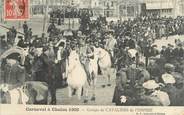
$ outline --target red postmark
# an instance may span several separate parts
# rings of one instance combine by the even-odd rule
[[[7,20],[24,20],[29,19],[29,0],[4,0],[4,19]]]

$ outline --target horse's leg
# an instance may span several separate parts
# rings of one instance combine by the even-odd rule
[[[2,103],[7,104],[11,104],[11,98],[10,93],[6,92],[6,94],[5,92],[1,98],[2,100]]]
[[[72,97],[72,89],[69,85],[68,87],[68,96],[71,97]]]
[[[102,77],[104,80],[102,83],[102,87],[105,88],[106,84],[105,86],[107,79],[106,75],[107,75],[105,70],[106,69],[102,68],[101,67]]]
[[[56,103],[56,88],[55,90],[52,86],[52,88],[50,88],[51,100],[50,104],[51,104],[55,105]]]
[[[111,74],[110,76],[110,70],[111,72],[110,68],[105,68],[107,69],[102,69],[103,73],[103,77],[105,78],[104,82],[102,86],[104,88],[107,84],[107,86],[111,86],[111,82],[110,84],[111,78],[110,79]]]
[[[83,88],[84,92],[84,103],[87,103],[88,101],[88,97],[89,89],[88,91],[89,85],[86,83]]]
[[[82,87],[79,87],[77,91],[77,95],[79,100],[81,100]]]
[[[111,79],[110,68],[108,68],[106,72],[107,74],[107,85],[110,86],[111,86]]]
[[[109,74],[107,78],[108,80],[107,81],[107,85],[110,86],[111,86],[111,79]]]
[[[95,75],[93,73],[94,77],[92,81],[92,96],[91,100],[94,101],[95,101],[96,97],[96,81],[97,79]]]

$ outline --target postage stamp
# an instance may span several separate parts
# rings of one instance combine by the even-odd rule
[[[4,19],[7,20],[25,20],[29,19],[29,0],[4,0]]]

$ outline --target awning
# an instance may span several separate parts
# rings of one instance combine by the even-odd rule
[[[171,2],[167,2],[161,3],[163,2],[159,2],[155,3],[146,3],[146,9],[150,10],[153,9],[170,9],[174,8],[174,6]]]

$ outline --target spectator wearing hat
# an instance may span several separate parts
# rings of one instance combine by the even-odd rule
[[[41,69],[42,71],[42,75],[44,75],[42,79],[43,80],[48,83],[49,87],[49,90],[51,94],[51,104],[56,104],[56,83],[55,68],[55,56],[53,48],[53,46],[52,42],[50,42],[48,47],[44,47],[43,50],[43,52],[40,57],[42,64],[43,64]]]
[[[176,100],[174,101],[178,101],[175,103],[175,106],[183,106],[184,104],[184,99],[183,101],[184,93],[184,80],[183,76],[178,75],[180,76],[176,78],[176,77],[175,75],[176,81],[176,82],[174,86],[175,86],[177,90],[175,93],[173,90],[173,93],[171,91],[172,95],[174,93],[177,94],[177,97],[173,98],[175,97],[172,98]]]
[[[26,42],[30,42],[30,41],[32,38],[32,28],[28,28],[30,29],[27,31],[27,39],[25,39]]]
[[[26,21],[24,21],[24,23],[22,27],[23,27],[24,34],[26,34],[28,30],[28,26]]]
[[[151,54],[152,56],[156,56],[160,53],[159,52],[157,48],[157,45],[152,45],[152,48],[151,51],[152,49]]]
[[[128,84],[128,79],[127,75],[126,71],[127,73],[127,68],[120,68],[122,69],[118,71],[116,75],[116,85],[113,98],[112,102],[119,106],[132,106],[136,104],[135,95],[135,90],[131,87],[132,86]]]
[[[56,68],[56,78],[60,78],[60,79],[62,82],[62,86],[65,86],[66,84],[64,78],[66,78],[66,73],[65,75],[66,69],[66,59],[68,55],[68,54],[65,48],[66,43],[62,42],[60,42],[57,47],[58,47],[58,49],[56,55],[55,63],[56,65],[55,64]]]
[[[61,24],[61,16],[59,16],[58,23],[59,27]]]
[[[173,46],[174,45],[168,44],[168,46],[165,51],[165,58],[168,63],[172,61],[173,59]]]
[[[15,39],[17,35],[17,31],[13,25],[11,29],[12,34],[12,38],[13,42],[12,40],[13,44],[15,41]]]
[[[44,45],[45,45],[47,44],[43,44],[40,38],[38,38],[38,35],[36,35],[32,38],[34,39],[31,39],[32,44],[31,42],[31,44],[36,48],[39,48],[43,46]]]
[[[0,36],[0,54],[5,51],[8,47],[7,40],[6,42],[5,35],[1,35],[3,36]]]
[[[19,91],[23,92],[22,95],[23,97],[25,94],[22,89],[21,86],[22,88],[25,82],[25,80],[26,72],[24,66],[21,66],[19,61],[11,58],[6,58],[5,61],[4,68],[3,66],[3,71],[4,71],[1,76],[4,80],[4,84],[6,84],[5,87],[7,86],[7,88],[8,92],[6,92],[11,94],[13,90],[15,92],[15,91]],[[15,93],[14,95],[15,96],[20,96],[20,95]],[[19,101],[18,100],[19,105],[21,103],[24,103]],[[8,102],[10,101],[11,104],[11,100],[7,100]],[[28,97],[26,96],[25,96],[26,98]],[[15,99],[14,102],[16,101]]]
[[[53,21],[49,26],[47,30],[47,33],[49,33],[49,37],[52,37],[56,35],[54,35],[56,28],[56,27]]]
[[[128,82],[131,88],[134,88],[135,84],[136,86],[136,81],[138,76],[137,75],[139,71],[136,67],[136,64],[135,63],[132,63],[128,64],[127,72],[127,76]]]
[[[42,33],[41,40],[41,41],[45,46],[47,42],[47,38],[45,33]]]
[[[134,40],[131,38],[130,38],[128,42],[128,47],[129,45],[130,49],[135,49],[136,45]]]
[[[138,39],[138,43],[136,43],[140,46],[141,50],[141,53],[145,54],[144,53],[144,52],[148,43],[149,42],[145,39],[143,38],[139,38],[141,39]]]
[[[168,94],[166,92],[160,91],[160,87],[159,84],[158,84],[153,80],[149,80],[145,82],[144,82],[142,86],[145,88],[146,92],[145,94],[146,94],[150,96],[157,97],[159,100],[162,106],[169,106],[170,104],[170,100]]]
[[[46,69],[44,68],[47,68],[43,62],[43,61],[45,54],[44,56],[42,52],[40,55],[36,49],[34,51],[33,49],[34,55],[34,59],[32,68],[33,80],[38,81],[47,82],[47,71],[45,71]],[[46,52],[48,49],[49,48],[45,46],[44,48],[43,46],[43,52]],[[43,57],[40,56],[41,54],[42,56]]]
[[[112,36],[113,35],[109,33],[107,36],[106,44],[105,45],[105,49],[110,53],[111,57],[111,61],[114,62],[114,54],[115,46],[117,43],[116,39]]]
[[[11,30],[10,29],[7,33],[7,43],[12,46],[13,46],[14,42],[13,41],[13,34]]]
[[[167,63],[166,65],[165,63],[164,69],[165,67],[165,72],[166,73],[162,74],[161,79],[162,80],[164,84],[172,83],[173,84],[176,82],[174,77],[171,73],[173,72],[175,68],[174,65],[173,65],[169,63]]]
[[[138,88],[137,86],[135,91],[136,97],[135,95],[136,99],[136,104],[134,105],[139,106],[162,106],[162,104],[159,99],[158,97],[154,96],[153,96],[149,93],[145,92],[148,90],[146,89],[142,86],[138,86]]]
[[[173,51],[174,59],[179,61],[180,60],[184,59],[184,50],[181,43],[180,42],[177,46],[176,44],[176,47]]]
[[[179,97],[178,97],[178,93],[179,93],[177,88],[174,86],[175,80],[171,78],[169,80],[168,78],[164,80],[166,81],[163,83],[165,83],[164,87],[161,88],[161,90],[168,93],[171,104],[169,105],[174,106],[179,105],[180,102],[178,102],[178,98],[181,98]]]
[[[121,104],[120,98],[124,93],[126,89],[125,90],[127,83],[127,81],[126,68],[123,68],[117,72],[116,75],[116,88],[115,86],[114,94],[112,102],[115,103],[118,107],[118,105],[122,105],[122,102]]]
[[[166,40],[167,40],[170,34],[170,30],[171,26],[169,22],[168,21],[166,22],[167,24],[165,25],[166,27],[165,31],[166,35]]]
[[[145,62],[146,66],[147,67],[149,63],[149,58],[153,56],[153,57],[159,54],[158,50],[156,49],[157,47],[157,45],[152,45],[152,47],[150,43],[146,48],[144,54],[146,58]]]
[[[47,56],[49,57],[49,61],[53,64],[55,60],[55,54],[54,49],[54,45],[52,41],[50,41],[48,47],[49,48],[47,53],[46,51]]]
[[[145,64],[143,62],[139,62],[138,67],[139,68],[137,68],[139,72],[138,71],[137,78],[137,85],[141,85],[145,82],[151,79],[150,73],[146,70]]]
[[[166,57],[166,51],[165,53],[166,49],[166,46],[162,46],[162,48],[160,52],[161,57]]]
[[[26,44],[24,43],[23,36],[18,36],[19,42],[18,40],[17,46],[24,48],[26,47]]]
[[[166,72],[168,72],[164,74],[163,73],[162,78],[164,82],[164,86],[165,85],[162,90],[168,93],[171,101],[171,105],[174,106],[183,105],[184,103],[183,99],[180,98],[183,97],[184,97],[184,94],[182,93],[184,89],[183,85],[184,81],[182,75],[178,74],[180,73],[174,72],[174,66],[171,64],[166,64],[165,67],[167,69]]]

